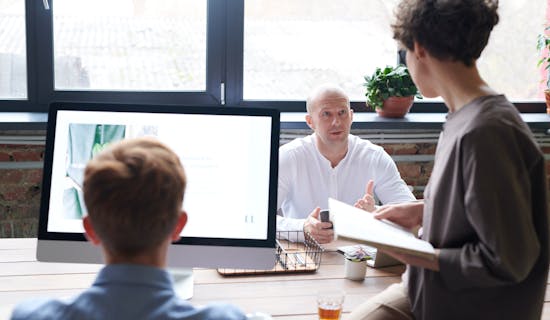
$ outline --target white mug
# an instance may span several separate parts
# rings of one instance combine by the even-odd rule
[[[352,280],[360,281],[364,280],[364,279],[366,275],[366,269],[367,267],[366,260],[358,261],[353,261],[345,258],[345,278]]]

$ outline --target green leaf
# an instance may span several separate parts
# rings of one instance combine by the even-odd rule
[[[413,81],[407,68],[405,65],[400,64],[394,67],[392,66],[387,66],[383,68],[376,68],[373,74],[369,76],[364,76],[365,82],[363,85],[366,89],[366,104],[372,108],[382,108],[384,100],[391,96],[396,96],[400,97],[407,96],[414,96],[418,98],[422,98],[421,95]]]

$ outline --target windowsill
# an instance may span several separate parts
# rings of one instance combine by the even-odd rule
[[[47,113],[25,112],[2,112],[0,115],[1,118],[0,123],[0,131],[23,130],[47,130],[47,120],[48,116]]]
[[[446,113],[410,113],[403,118],[399,119],[391,119],[379,117],[376,113],[370,112],[356,112],[354,115],[354,122],[351,128],[358,129],[415,129],[440,130],[445,120]],[[47,124],[47,113],[16,112],[1,113],[0,127],[0,131],[17,130],[46,130]],[[283,112],[281,115],[281,129],[309,129],[305,121],[305,112]],[[550,130],[550,116],[545,113],[525,113],[521,115],[524,121],[534,130]]]
[[[412,129],[441,130],[442,126],[446,119],[446,113],[409,113],[403,118],[396,119],[379,117],[375,112],[355,112],[353,116],[354,121],[352,125],[352,129]],[[281,115],[281,129],[307,129],[309,128],[305,122],[305,112],[297,113],[283,112]],[[550,116],[545,113],[522,113],[522,118],[529,126],[533,130],[550,130]]]

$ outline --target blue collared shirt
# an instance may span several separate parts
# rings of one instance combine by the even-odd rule
[[[101,270],[92,286],[76,297],[68,300],[40,299],[29,300],[18,305],[12,313],[12,320],[27,319],[149,319],[222,319],[226,320],[245,319],[244,313],[233,305],[217,303],[208,305],[204,307],[194,307],[188,302],[179,298],[174,292],[171,277],[165,270],[149,266],[116,264],[118,265],[107,265]]]

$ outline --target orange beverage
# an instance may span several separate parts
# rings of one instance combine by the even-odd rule
[[[322,320],[336,320],[340,319],[342,310],[341,305],[319,305],[318,307],[318,311],[319,319]]]

